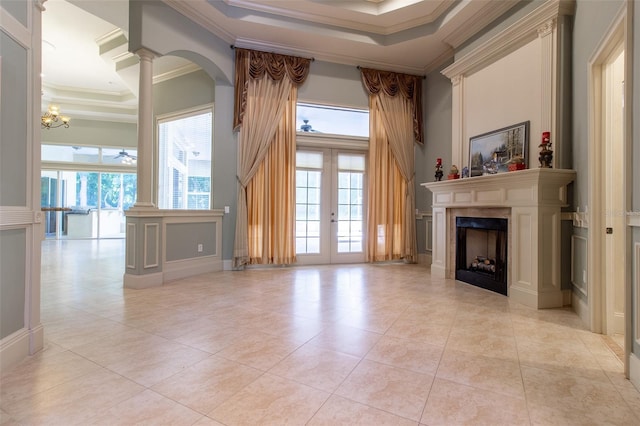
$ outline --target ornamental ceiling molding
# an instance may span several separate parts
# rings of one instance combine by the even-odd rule
[[[451,79],[458,76],[467,76],[504,57],[545,33],[556,29],[556,21],[559,16],[573,15],[575,8],[575,0],[549,0],[495,36],[479,45],[466,55],[458,59],[450,66],[443,70],[442,74]]]

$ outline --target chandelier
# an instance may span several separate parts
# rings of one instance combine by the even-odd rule
[[[60,110],[59,106],[51,104],[48,109],[41,117],[41,128],[49,129],[64,126],[65,128],[69,128],[70,117],[60,114]]]

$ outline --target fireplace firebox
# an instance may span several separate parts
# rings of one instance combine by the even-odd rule
[[[507,253],[508,219],[499,218],[456,217],[456,264],[455,279],[505,295],[507,295]]]

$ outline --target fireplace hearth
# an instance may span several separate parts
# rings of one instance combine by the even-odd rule
[[[500,218],[456,217],[456,258],[455,279],[505,295],[507,295],[507,273],[508,269],[507,256],[508,220]]]

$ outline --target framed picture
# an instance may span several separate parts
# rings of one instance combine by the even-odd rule
[[[528,150],[529,128],[530,121],[526,121],[521,123],[479,135],[470,138],[469,143],[469,177],[495,174],[509,171],[509,165],[517,163],[521,165],[517,169],[528,168],[528,161],[527,156]]]

